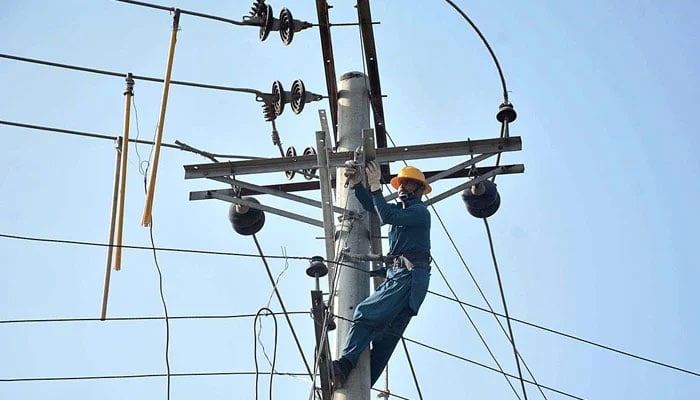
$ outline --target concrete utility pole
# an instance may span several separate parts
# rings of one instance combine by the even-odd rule
[[[343,219],[337,226],[338,236],[336,240],[336,258],[355,267],[339,266],[332,271],[335,283],[334,313],[340,317],[337,322],[336,341],[334,351],[334,360],[339,357],[346,339],[355,307],[369,295],[369,278],[367,273],[363,272],[369,270],[368,263],[343,259],[340,253],[345,249],[354,254],[369,254],[369,219],[352,191],[342,185],[346,180],[343,174],[343,168],[338,168],[336,174],[336,205],[355,212],[357,217]],[[338,135],[337,152],[354,151],[363,144],[362,134],[363,130],[369,128],[369,100],[365,74],[358,72],[349,72],[341,76],[338,97]],[[361,355],[357,366],[350,375],[343,389],[336,391],[335,400],[370,400],[369,350]]]

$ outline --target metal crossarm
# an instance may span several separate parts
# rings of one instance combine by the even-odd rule
[[[375,161],[381,164],[396,161],[470,155],[475,154],[520,151],[522,146],[520,137],[461,141],[377,149]],[[188,165],[184,166],[186,179],[209,178],[225,176],[277,172],[318,168],[317,156],[313,155],[307,156],[285,157],[239,161],[224,163],[215,163]],[[354,152],[349,151],[329,153],[328,161],[329,167],[340,167],[344,165],[345,161],[353,159]]]

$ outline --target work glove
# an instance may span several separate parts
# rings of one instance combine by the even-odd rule
[[[359,166],[357,162],[353,160],[349,160],[345,162],[345,166],[344,175],[346,179],[345,187],[351,186],[352,187],[356,185],[362,181],[362,177]]]
[[[381,177],[381,173],[379,165],[374,161],[372,161],[367,164],[366,172],[367,170],[367,182],[370,188],[370,192],[374,192],[380,190],[381,190],[381,185],[380,181]]]

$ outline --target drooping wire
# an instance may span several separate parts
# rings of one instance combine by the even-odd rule
[[[171,386],[171,371],[169,355],[170,343],[170,328],[168,312],[164,294],[163,275],[157,259],[153,234],[153,225],[152,221],[149,228],[150,240],[152,245],[154,261],[158,273],[159,281],[159,291],[164,313],[164,318],[166,330],[165,357],[167,380],[167,399],[170,400]]]
[[[149,230],[149,234],[155,267],[158,275],[159,283],[159,292],[164,312],[164,319],[166,331],[165,346],[166,381],[166,395],[167,400],[170,400],[171,388],[171,370],[169,357],[170,341],[170,328],[167,305],[164,294],[163,275],[157,259],[157,254],[153,232],[153,222],[150,223]],[[143,174],[144,191],[147,192],[147,177],[148,169],[147,167]],[[150,165],[148,161],[146,165]]]
[[[261,338],[262,328],[263,324],[261,320],[258,326],[257,335],[258,342],[268,363],[274,369],[273,365],[273,361],[271,361],[264,344]],[[288,268],[289,264],[287,258],[284,261],[284,266],[283,270],[279,273],[277,277],[274,281],[274,288],[278,287],[280,278]],[[275,293],[273,289],[270,293],[265,308],[269,308]],[[282,255],[286,254],[286,250],[283,246],[282,251]]]
[[[493,262],[497,278],[500,293],[502,301],[508,329],[516,363],[518,374],[525,399],[527,400],[527,392],[525,387],[516,346],[506,302],[504,291],[496,257],[489,225],[488,224],[487,218],[483,218],[487,233],[490,248]]]
[[[467,14],[458,7],[453,1],[449,0],[445,0],[448,4],[454,8],[466,21],[472,28],[482,41],[490,54],[498,71],[499,77],[501,82],[503,93],[504,102],[508,104],[508,92],[504,75],[502,69],[494,52],[489,43],[473,21],[469,18]]]
[[[262,312],[266,312],[266,316],[270,315],[273,317],[274,325],[274,344],[269,383],[269,399],[273,400],[273,378],[275,374],[275,368],[277,351],[278,335],[278,326],[275,314],[268,307],[262,307],[256,314],[253,327],[254,341],[255,384],[255,398],[258,399],[258,391],[259,371],[257,359],[257,343],[260,341],[259,334],[256,334],[256,327],[258,319]]]
[[[103,70],[48,61],[29,58],[0,53],[0,58],[2,58],[54,67],[109,76],[124,78],[125,74],[119,72]],[[254,94],[257,96],[265,94],[263,92],[253,89],[223,86],[183,81],[171,80],[170,84],[175,85],[179,85],[207,89]],[[133,75],[133,79],[137,80],[141,80],[158,83],[163,83],[165,79],[137,75]]]
[[[180,9],[178,10],[183,14],[194,16],[202,18],[214,20],[240,26],[249,25],[238,21],[218,16],[192,11]],[[156,4],[139,1],[129,0],[114,0],[116,1],[139,6],[168,11],[173,11],[176,9],[173,7],[162,6]]]
[[[117,140],[117,136],[73,130],[22,123],[10,121],[0,120],[0,125],[5,125],[29,129],[66,134],[70,135],[86,137],[97,139],[109,140],[113,142]],[[248,156],[217,154],[208,153],[214,156],[221,158],[244,159],[259,159],[262,157]],[[154,145],[154,141],[149,141],[129,138],[129,142],[139,144]],[[161,146],[174,149],[183,150],[182,146],[175,144],[161,143]]]

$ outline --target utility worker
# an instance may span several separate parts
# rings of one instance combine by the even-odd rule
[[[391,260],[391,268],[383,268],[387,278],[375,291],[355,308],[352,323],[340,358],[332,363],[334,389],[342,388],[351,370],[355,367],[362,352],[371,344],[370,356],[371,384],[375,383],[381,374],[411,318],[417,314],[428,290],[431,257],[430,252],[430,214],[425,204],[421,200],[422,195],[430,193],[431,188],[420,169],[410,166],[405,167],[389,182],[397,191],[401,204],[388,204],[382,195],[380,179],[381,172],[376,162],[372,161],[366,167],[369,191],[362,184],[362,178],[357,166],[352,162],[346,163],[345,175],[357,198],[366,210],[379,216],[381,224],[391,224],[389,235],[389,250],[387,266]],[[376,269],[370,275],[377,275]]]

